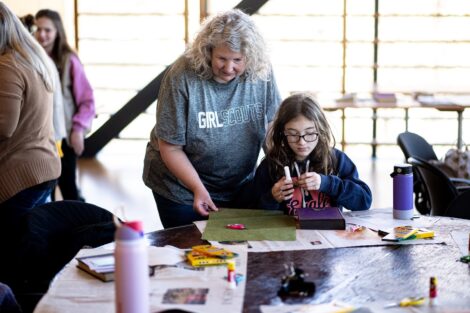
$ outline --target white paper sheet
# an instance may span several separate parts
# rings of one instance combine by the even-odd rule
[[[319,304],[302,304],[280,305],[261,305],[260,308],[261,313],[343,313],[347,312],[370,313],[427,313],[448,313],[452,312],[457,313],[462,313],[465,311],[458,310],[452,311],[445,308],[433,307],[429,306],[427,303],[421,306],[413,307],[401,307],[383,308],[392,302],[381,302],[371,302],[360,305],[346,304],[339,302],[335,302]],[[354,309],[348,309],[348,307],[354,307]]]
[[[247,247],[249,252],[291,251],[296,250],[305,250],[349,247],[362,246],[377,246],[403,244],[433,244],[446,242],[447,238],[437,233],[434,238],[418,239],[398,242],[390,242],[382,241],[380,236],[378,235],[377,230],[387,230],[397,226],[431,227],[440,219],[437,217],[419,216],[421,217],[411,220],[399,220],[393,219],[393,214],[391,209],[373,209],[365,211],[349,211],[343,213],[347,224],[347,230],[296,230],[296,241],[249,241],[242,244]],[[202,234],[208,221],[198,221],[194,223]],[[211,241],[211,245],[217,245],[225,247],[229,250],[232,245],[228,245],[215,241]],[[358,226],[364,226],[364,228],[353,231],[351,226]]]
[[[415,218],[411,220],[402,220],[394,219],[392,209],[370,209],[372,210],[358,211],[354,211],[342,212],[345,218],[347,223],[361,225],[370,228],[374,230],[381,230],[390,229],[397,226],[409,226],[427,228],[432,226],[441,218],[435,216],[433,217],[420,215],[419,218]]]
[[[462,255],[470,255],[470,237],[469,239],[470,233],[470,228],[468,232],[462,231],[451,231],[451,235],[453,239],[457,245]]]
[[[153,247],[151,254],[152,264],[160,264],[155,267],[155,274],[150,279],[150,308],[151,312],[169,309],[179,309],[191,311],[214,313],[219,312],[242,312],[245,289],[245,279],[241,280],[237,288],[231,288],[227,280],[227,266],[217,266],[194,268],[188,265],[184,259],[184,250],[168,247]],[[41,300],[34,312],[41,313],[68,312],[72,313],[93,312],[115,312],[114,299],[114,282],[104,283],[77,268],[75,258],[63,270],[54,281],[48,292]],[[238,254],[235,260],[236,264],[236,274],[246,278],[247,266],[247,252],[246,248],[238,246],[230,249]],[[90,254],[90,250],[82,253]],[[95,249],[94,253],[98,254]]]
[[[317,304],[296,304],[266,305],[261,305],[259,310],[263,313],[325,313],[350,312],[355,309],[353,306],[346,304],[338,302],[329,302],[331,303]]]

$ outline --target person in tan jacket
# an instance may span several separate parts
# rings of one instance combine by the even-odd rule
[[[32,208],[41,204],[45,203],[55,185],[61,171],[60,161],[55,143],[52,114],[53,110],[54,66],[42,48],[27,31],[19,20],[4,4],[0,2],[0,179],[0,228],[18,227],[17,221]]]

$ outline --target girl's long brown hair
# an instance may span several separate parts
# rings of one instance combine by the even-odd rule
[[[70,46],[67,41],[66,35],[62,20],[58,12],[48,9],[42,9],[37,12],[35,16],[36,20],[40,18],[46,18],[50,19],[53,23],[57,31],[57,35],[55,39],[54,44],[51,55],[51,57],[55,64],[58,69],[61,79],[65,68],[65,64],[70,53],[74,53],[73,49]]]
[[[284,166],[289,166],[292,172],[292,166],[295,161],[295,155],[289,146],[284,133],[285,124],[295,118],[302,116],[314,122],[319,134],[317,146],[307,158],[310,162],[309,171],[313,171],[327,175],[335,172],[335,159],[332,148],[335,146],[335,140],[330,127],[324,114],[321,108],[312,96],[306,93],[298,93],[286,98],[281,104],[276,115],[273,125],[268,135],[269,146],[267,154],[270,174],[274,179],[278,179],[284,175]]]

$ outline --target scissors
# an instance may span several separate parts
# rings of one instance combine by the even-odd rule
[[[384,306],[384,308],[402,307],[415,306],[419,306],[423,304],[425,300],[425,298],[423,297],[407,297],[396,303],[392,303]]]

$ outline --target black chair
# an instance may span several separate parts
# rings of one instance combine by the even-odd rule
[[[397,142],[399,146],[404,154],[406,160],[410,157],[417,157],[421,159],[429,161],[430,160],[438,160],[438,159],[434,151],[432,146],[422,137],[414,133],[410,132],[405,132],[398,135]]]
[[[409,132],[405,132],[398,135],[397,142],[399,146],[404,154],[406,160],[411,157],[416,157],[425,160],[438,160],[432,146],[422,137],[414,133]],[[431,210],[429,198],[423,185],[423,179],[415,169],[413,172],[413,189],[415,196],[415,208],[422,214],[429,214]]]
[[[447,212],[449,216],[457,217],[459,218],[470,219],[470,190],[464,192],[459,194],[459,196],[452,201],[448,208]]]
[[[422,180],[424,190],[428,196],[430,211],[430,215],[460,217],[469,216],[466,218],[470,218],[470,207],[467,200],[466,205],[462,205],[469,196],[468,193],[470,190],[470,180],[458,179],[458,181],[464,184],[463,186],[457,187],[443,171],[426,161],[417,157],[411,157],[407,160],[413,167]],[[462,192],[467,189],[467,192]]]
[[[428,143],[424,138],[417,134],[410,132],[405,132],[398,135],[397,142],[399,146],[404,154],[406,160],[411,157],[426,161],[438,166],[450,179],[453,184],[457,186],[462,185],[461,179],[455,177],[450,168],[441,162],[439,162],[435,152],[431,144]],[[420,174],[414,168],[413,172],[414,178],[413,185],[413,189],[415,196],[415,208],[422,214],[430,214],[431,208],[430,200],[423,182],[423,179]],[[463,188],[465,188],[465,182]]]

